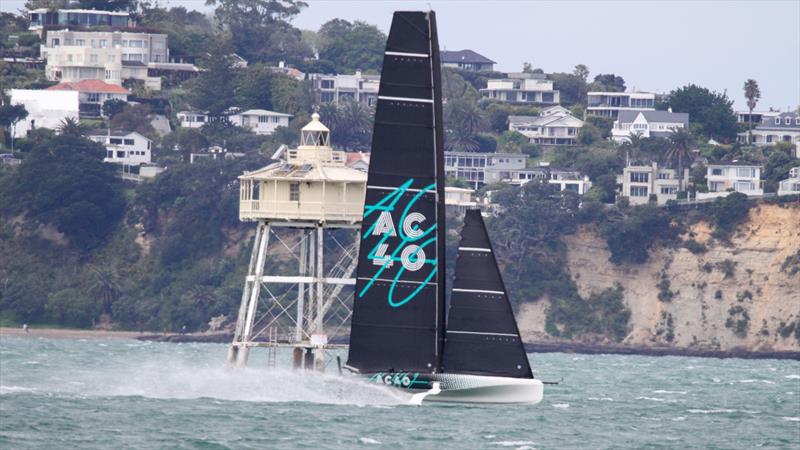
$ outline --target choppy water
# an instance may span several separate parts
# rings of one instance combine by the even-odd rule
[[[265,369],[266,351],[252,354],[253,367],[243,371],[224,368],[226,345],[149,343],[125,340],[62,340],[4,337],[0,341],[0,448],[355,448],[574,448],[800,448],[800,363],[793,361],[553,354],[530,354],[536,376],[546,380],[564,380],[560,386],[546,386],[544,401],[537,406],[475,406],[434,404],[421,407],[406,406],[396,392],[331,375],[323,376]],[[288,362],[288,355],[279,355],[278,363]]]

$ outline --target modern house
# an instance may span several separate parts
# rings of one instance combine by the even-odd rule
[[[664,204],[669,200],[676,200],[679,187],[679,182],[677,170],[669,168],[661,168],[656,162],[651,165],[630,166],[623,168],[622,185],[622,197],[628,197],[631,204],[643,204],[648,203],[651,195],[656,195],[657,204]],[[688,183],[690,170],[686,168],[683,173],[685,190]]]
[[[732,191],[743,193],[749,195],[763,195],[763,189],[761,181],[761,173],[763,170],[763,166],[749,163],[735,161],[730,163],[718,164],[709,164],[707,167],[707,183],[709,193],[721,193]],[[711,197],[719,195],[711,195]]]
[[[736,111],[737,122],[747,124],[751,123],[751,118],[754,127],[762,122],[763,118],[768,117],[774,117],[780,114],[780,111],[755,111],[751,112],[746,110],[744,111]]]
[[[485,184],[495,183],[516,178],[516,172],[526,169],[527,156],[520,154],[497,153],[451,152],[445,151],[445,176],[462,179],[477,189]]]
[[[529,138],[531,143],[542,145],[575,145],[579,134],[584,122],[573,116],[569,110],[561,106],[553,106],[543,110],[539,116],[508,116],[509,131],[517,131]]]
[[[10,89],[10,104],[23,104],[28,113],[27,117],[13,126],[12,134],[16,138],[26,137],[29,131],[38,128],[57,129],[67,119],[79,120],[79,93],[74,91],[31,90],[23,89]]]
[[[618,114],[617,118],[614,122],[612,130],[612,139],[616,142],[621,143],[628,142],[631,135],[637,134],[642,138],[659,137],[665,138],[669,136],[671,131],[678,129],[688,129],[689,125],[689,113],[674,113],[670,111],[660,111],[646,110],[642,111],[634,110],[620,110]]]
[[[473,200],[472,197],[476,191],[468,188],[462,188],[450,186],[445,186],[445,204],[446,208],[451,209],[460,214],[465,213],[467,209],[473,209],[477,207],[478,203]]]
[[[778,195],[795,195],[800,194],[800,166],[790,169],[789,176],[787,179],[780,181],[778,192],[777,191]]]
[[[627,110],[655,110],[655,94],[642,92],[589,92],[587,95],[587,114],[602,117],[617,119],[620,111]]]
[[[63,82],[57,85],[47,88],[48,91],[77,91],[79,96],[79,115],[82,117],[102,117],[102,107],[105,102],[109,100],[119,100],[127,102],[129,93],[127,89],[121,86],[104,82],[104,81],[91,79],[74,82]]]
[[[508,78],[500,79],[491,79],[487,81],[487,87],[480,90],[481,95],[485,98],[508,103],[516,103],[547,106],[552,105],[556,105],[560,103],[560,95],[559,91],[553,88],[553,81],[547,80],[543,74],[523,73],[509,73]]]
[[[131,78],[144,81],[147,88],[160,90],[161,78],[148,76],[148,63],[169,63],[169,53],[166,34],[139,33],[123,31],[72,31],[64,29],[48,31],[45,41],[40,50],[42,58],[47,59],[46,74],[49,81],[80,81],[89,79],[100,80],[119,85],[126,79]]]
[[[341,101],[357,101],[368,106],[374,106],[377,101],[380,79],[380,75],[366,75],[358,71],[353,75],[343,75],[309,74],[308,78],[311,82],[317,97],[316,100],[321,103],[334,103],[338,104]]]
[[[800,114],[792,111],[769,116],[764,116],[759,124],[754,126],[751,132],[753,145],[760,146],[773,145],[779,142],[786,142],[793,143],[800,146]],[[748,132],[745,131],[737,135],[738,142],[746,144]]]
[[[439,53],[442,66],[447,67],[452,67],[469,71],[482,72],[493,71],[495,62],[469,49],[457,51],[447,51],[443,50]]]
[[[130,131],[106,129],[99,129],[91,132],[87,137],[96,142],[103,144],[106,148],[106,156],[103,161],[126,165],[134,165],[149,164],[151,161],[151,153],[152,141],[143,135],[134,131]]]
[[[278,127],[288,127],[290,119],[293,115],[260,109],[254,109],[243,111],[232,109],[224,117],[233,124],[240,127],[248,129],[259,135],[272,135]],[[223,117],[214,117],[203,111],[181,111],[176,114],[180,127],[189,128],[199,128],[210,122],[223,119]]]
[[[112,28],[122,28],[133,27],[136,25],[135,21],[128,12],[110,11],[88,9],[59,9],[39,8],[27,11],[29,22],[29,30],[36,31],[41,35],[44,29],[52,27],[72,27],[91,28],[95,27]]]
[[[249,129],[259,135],[272,135],[278,127],[288,127],[290,118],[293,116],[289,114],[275,112],[261,109],[251,109],[234,114],[229,116],[229,120],[240,127]]]

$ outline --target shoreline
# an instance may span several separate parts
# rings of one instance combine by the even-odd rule
[[[530,353],[542,353],[605,354],[653,356],[674,356],[716,358],[769,359],[800,360],[800,351],[751,351],[739,348],[727,350],[695,349],[668,347],[650,347],[615,345],[604,345],[568,342],[529,342],[524,344],[526,351]],[[39,328],[32,326],[25,332],[20,328],[0,327],[0,338],[9,336],[22,337],[60,339],[131,339],[158,342],[187,343],[229,343],[232,339],[232,335],[225,333],[217,333],[213,334],[199,333],[194,334],[138,332],[134,331],[119,331],[51,328]]]

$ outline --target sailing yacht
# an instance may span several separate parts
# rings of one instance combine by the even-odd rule
[[[360,241],[348,361],[345,367],[374,381],[414,393],[414,402],[441,401],[488,403],[539,403],[543,394],[543,382],[534,379],[481,214],[476,210],[467,211],[457,257],[451,301],[445,305],[445,243],[444,166],[440,61],[435,12],[395,12],[386,46],[377,106]]]

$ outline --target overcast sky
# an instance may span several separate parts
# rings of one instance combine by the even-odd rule
[[[757,109],[797,107],[800,103],[800,0],[731,1],[615,1],[431,0],[427,1],[361,0],[307,0],[309,7],[292,21],[299,28],[316,30],[323,23],[333,18],[366,21],[388,33],[393,10],[425,10],[431,7],[437,12],[440,45],[447,50],[471,49],[497,62],[496,68],[502,71],[519,71],[526,60],[547,72],[568,71],[581,62],[590,68],[592,77],[598,73],[614,73],[623,77],[629,89],[664,92],[691,82],[718,91],[726,91],[737,109],[746,109],[742,88],[746,78],[755,78],[760,85],[762,97]],[[210,11],[203,0],[161,0],[161,4]],[[3,10],[18,10],[24,5],[24,0],[0,0]]]

